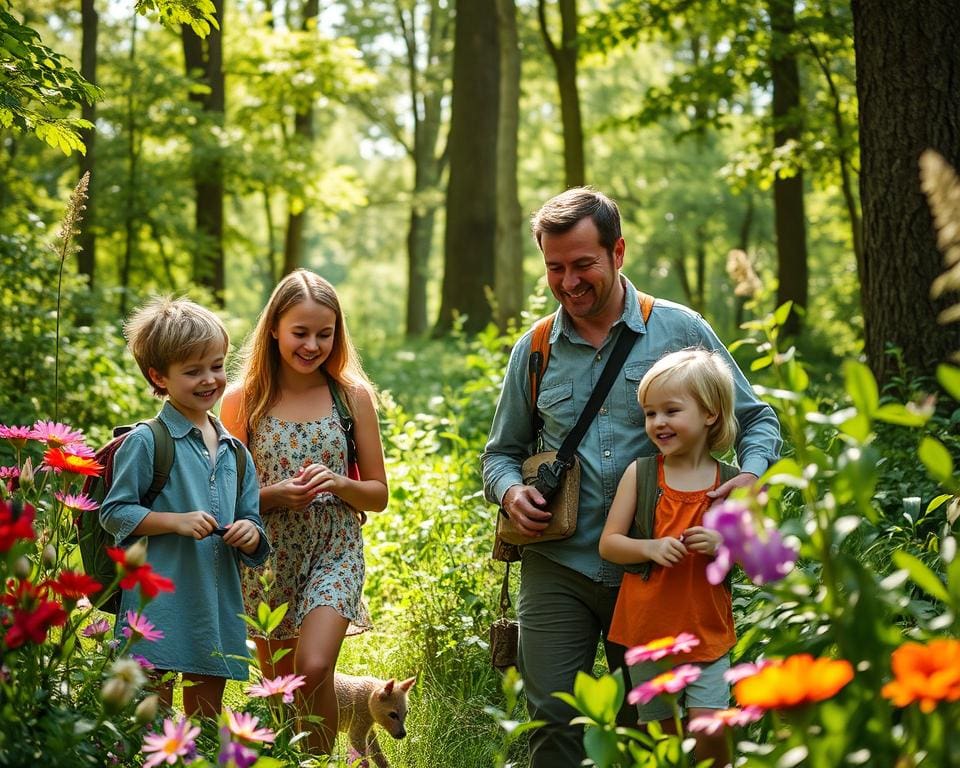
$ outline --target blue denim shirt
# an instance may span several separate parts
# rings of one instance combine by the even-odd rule
[[[708,323],[691,309],[658,297],[648,323],[643,322],[635,288],[622,276],[626,292],[624,312],[598,350],[581,337],[562,308],[552,330],[550,359],[540,387],[537,406],[543,421],[542,438],[543,450],[557,450],[585,406],[614,347],[618,326],[623,323],[640,334],[606,399],[580,443],[577,454],[581,464],[580,504],[576,533],[567,539],[530,545],[535,551],[600,583],[617,586],[623,573],[620,567],[599,558],[598,541],[621,476],[634,458],[657,453],[645,432],[643,412],[637,400],[638,383],[652,364],[666,353],[689,347],[700,347],[720,351],[734,373],[739,434],[737,449],[740,469],[761,476],[777,458],[782,444],[776,412],[757,398],[750,385]],[[528,332],[514,345],[482,462],[485,497],[498,504],[509,487],[521,483],[520,465],[534,450],[537,436],[533,433],[528,368],[532,331]]]
[[[250,519],[260,531],[260,544],[252,557],[224,544],[221,536],[211,535],[199,540],[174,534],[149,536],[147,560],[156,572],[173,580],[175,592],[161,592],[142,612],[166,636],[158,641],[139,640],[131,649],[162,669],[247,680],[249,672],[247,664],[227,656],[248,657],[245,623],[238,616],[244,612],[239,573],[240,561],[249,566],[261,565],[271,550],[259,513],[259,486],[252,459],[248,452],[243,488],[238,488],[236,458],[228,443],[233,442],[241,452],[248,450],[213,419],[219,442],[215,460],[212,464],[199,429],[167,402],[158,417],[168,428],[175,444],[175,458],[168,481],[152,506],[156,511],[173,512],[208,511],[221,527],[240,519]],[[131,432],[114,455],[114,478],[100,510],[100,523],[114,536],[118,545],[127,546],[136,539],[131,534],[151,510],[140,505],[140,499],[149,487],[153,476],[154,442],[149,428],[142,424]],[[123,591],[115,632],[120,638],[127,610],[137,611],[140,597],[139,588]]]

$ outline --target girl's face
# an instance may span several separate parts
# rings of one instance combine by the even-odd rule
[[[645,413],[645,428],[648,436],[664,456],[688,456],[699,458],[710,454],[707,447],[709,427],[717,421],[717,415],[707,413],[689,393],[668,383],[662,384],[654,381],[648,389],[642,405]]]
[[[281,364],[286,370],[294,374],[307,375],[315,373],[328,358],[332,349],[336,327],[336,314],[332,309],[308,298],[292,307],[280,317],[275,328],[271,331],[273,338],[277,341]]]

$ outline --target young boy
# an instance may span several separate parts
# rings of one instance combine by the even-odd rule
[[[133,313],[124,328],[129,348],[156,396],[167,399],[157,418],[169,432],[174,444],[174,461],[168,479],[150,509],[140,504],[153,479],[155,440],[147,424],[136,427],[119,447],[113,459],[114,478],[100,510],[100,522],[120,546],[127,546],[140,537],[147,536],[147,559],[156,572],[174,581],[175,592],[162,592],[145,606],[138,590],[123,590],[115,631],[120,639],[132,615],[137,613],[163,634],[160,638],[151,633],[137,642],[133,649],[160,670],[184,673],[183,705],[187,714],[218,715],[226,678],[246,680],[248,675],[245,625],[238,615],[244,613],[238,565],[260,566],[271,551],[259,513],[259,489],[253,464],[243,445],[229,434],[210,412],[225,391],[224,361],[230,338],[215,314],[187,299],[156,298]],[[238,487],[237,452],[245,453],[246,463],[242,487]],[[171,704],[172,685],[160,694]]]

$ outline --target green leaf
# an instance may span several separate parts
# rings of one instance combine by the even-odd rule
[[[774,313],[774,321],[779,326],[783,326],[786,322],[793,305],[793,301],[787,301],[779,307],[777,309]]]
[[[612,731],[596,727],[588,727],[584,734],[583,741],[587,756],[595,763],[598,768],[606,768],[618,764],[620,756],[616,734]]]
[[[918,450],[918,456],[932,477],[939,482],[949,486],[953,484],[952,476],[954,467],[952,458],[948,450],[938,441],[931,437],[925,437],[921,440]]]
[[[944,585],[940,580],[924,563],[914,556],[901,550],[893,553],[893,559],[896,565],[909,573],[911,579],[923,590],[936,599],[946,603],[950,603],[950,597]]]
[[[877,409],[879,402],[879,393],[876,381],[871,371],[865,364],[852,360],[845,360],[844,367],[845,388],[853,403],[862,414],[871,417]]]
[[[574,687],[574,696],[577,702],[576,707],[581,713],[590,717],[599,723],[615,724],[616,716],[623,699],[623,682],[619,675],[605,675],[598,680],[583,672],[578,672]]]
[[[928,514],[943,505],[944,503],[952,498],[952,494],[941,494],[930,501],[924,513]]]
[[[873,414],[874,418],[885,423],[911,427],[919,427],[924,425],[928,421],[929,417],[911,410],[899,403],[889,403],[880,406]]]
[[[871,432],[871,426],[870,419],[863,412],[856,415],[842,423],[839,428],[841,432],[853,438],[860,443],[865,443],[869,439]]]
[[[773,360],[772,356],[768,354],[753,360],[750,366],[750,371],[758,371],[763,369],[772,364]]]
[[[960,401],[960,367],[947,364],[941,364],[937,367],[936,376],[938,381],[944,389],[947,392],[956,400]]]

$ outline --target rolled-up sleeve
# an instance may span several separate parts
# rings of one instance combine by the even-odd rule
[[[234,444],[238,450],[246,453],[246,467],[242,488],[237,490],[240,495],[236,513],[236,520],[245,519],[250,520],[256,527],[260,535],[260,540],[257,548],[253,554],[248,555],[237,549],[241,561],[246,565],[252,567],[261,566],[266,560],[272,549],[259,512],[260,503],[259,498],[259,482],[252,457],[246,447],[236,440]]]
[[[149,488],[153,478],[154,448],[152,437],[147,427],[139,427],[128,434],[113,456],[113,471],[111,484],[102,503],[99,516],[101,525],[113,536],[117,545],[128,546],[133,533],[151,510],[141,505],[140,500]]]

